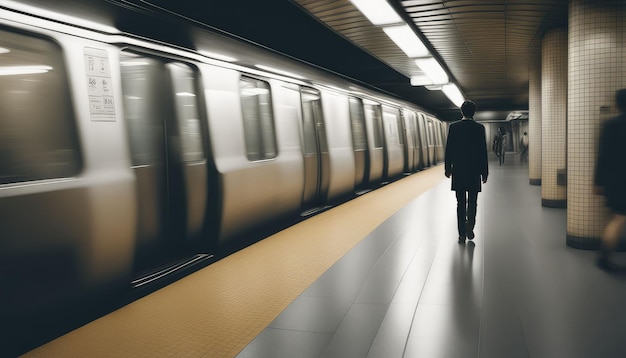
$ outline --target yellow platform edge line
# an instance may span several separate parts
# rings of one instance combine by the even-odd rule
[[[403,207],[444,180],[443,167],[437,166],[401,179],[391,184],[370,192],[279,232],[122,308],[73,331],[26,354],[28,357],[234,357],[281,313],[293,301],[328,269],[377,227]]]

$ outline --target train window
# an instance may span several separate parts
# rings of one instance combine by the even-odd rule
[[[55,178],[76,176],[81,168],[80,151],[61,50],[57,45],[48,40],[0,30],[0,129],[0,184]]]
[[[242,109],[245,140],[248,159],[252,161],[270,159],[277,157],[277,146],[275,136],[275,132],[271,99],[270,87],[268,83],[263,81],[242,77],[240,80],[240,94]]]
[[[352,134],[354,150],[367,150],[367,144],[363,104],[361,99],[351,97],[349,100],[350,115],[351,121]]]
[[[183,160],[188,162],[204,160],[204,152],[200,119],[200,113],[197,99],[196,86],[196,77],[194,71],[190,66],[179,63],[170,63],[168,66],[171,75],[174,94],[175,110],[176,110],[182,144],[182,150]]]
[[[434,141],[433,126],[433,122],[430,120],[428,120],[428,132],[427,130],[428,136],[428,142],[430,146],[435,145]]]
[[[402,121],[402,117],[398,112],[397,119],[397,126],[399,134],[398,136],[399,140],[399,145],[403,146],[405,143],[406,130],[403,130],[405,127]]]
[[[133,166],[163,164],[166,149],[164,141],[165,133],[164,119],[170,110],[164,99],[167,87],[166,74],[163,62],[156,59],[123,52],[121,56],[122,88],[123,86],[125,114],[129,131],[132,162]]]
[[[365,104],[365,111],[368,115],[368,116],[372,118],[373,130],[374,148],[383,148],[383,124],[381,110],[381,106],[378,104]]]
[[[387,144],[391,147],[395,147],[398,146],[397,115],[392,113],[384,112],[383,116],[386,129],[386,134],[388,142]]]
[[[167,155],[168,137],[174,138],[179,137],[180,148],[175,149],[180,151],[182,160],[187,162],[203,160],[205,158],[196,82],[197,76],[195,71],[191,66],[161,58],[155,58],[123,51],[121,57],[122,84],[124,95],[124,104],[129,134],[132,162],[133,166],[163,164]]]
[[[303,117],[303,127],[304,149],[305,154],[313,155],[317,153],[317,142],[319,139],[319,152],[327,152],[327,145],[325,135],[319,135],[316,133],[325,133],[322,111],[321,99],[319,91],[312,89],[305,89],[303,88],[301,92],[301,97]]]

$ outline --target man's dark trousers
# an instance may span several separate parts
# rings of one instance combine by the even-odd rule
[[[460,237],[465,237],[467,233],[466,230],[473,230],[475,223],[477,207],[477,200],[478,192],[470,191],[456,191],[457,205],[457,214],[458,232]]]

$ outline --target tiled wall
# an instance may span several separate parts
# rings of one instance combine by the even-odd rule
[[[541,162],[542,140],[541,132],[542,128],[541,88],[541,51],[537,51],[529,65],[529,153],[529,182],[533,185],[541,185]]]
[[[565,207],[567,198],[567,186],[557,179],[557,173],[566,169],[566,161],[567,109],[567,59],[568,42],[566,29],[554,29],[545,34],[542,43],[541,105],[542,109],[542,164],[541,169],[542,205],[552,207]]]
[[[624,20],[626,13],[626,1],[570,0],[569,16],[568,135],[568,181],[567,242],[570,246],[584,248],[596,248],[608,217],[603,198],[593,193],[593,174],[597,152],[597,143],[601,122],[617,114],[614,98],[616,90],[626,87],[626,53],[625,42],[626,38]]]

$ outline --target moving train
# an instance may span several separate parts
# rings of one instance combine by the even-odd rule
[[[442,161],[447,124],[412,104],[367,88],[342,77],[229,36],[195,28],[193,49],[93,25],[87,26],[47,11],[38,14],[36,7],[20,8],[19,2],[0,6],[0,277],[2,317],[41,310],[88,292],[151,281],[170,263],[221,251],[225,246],[271,222],[329,205]]]

